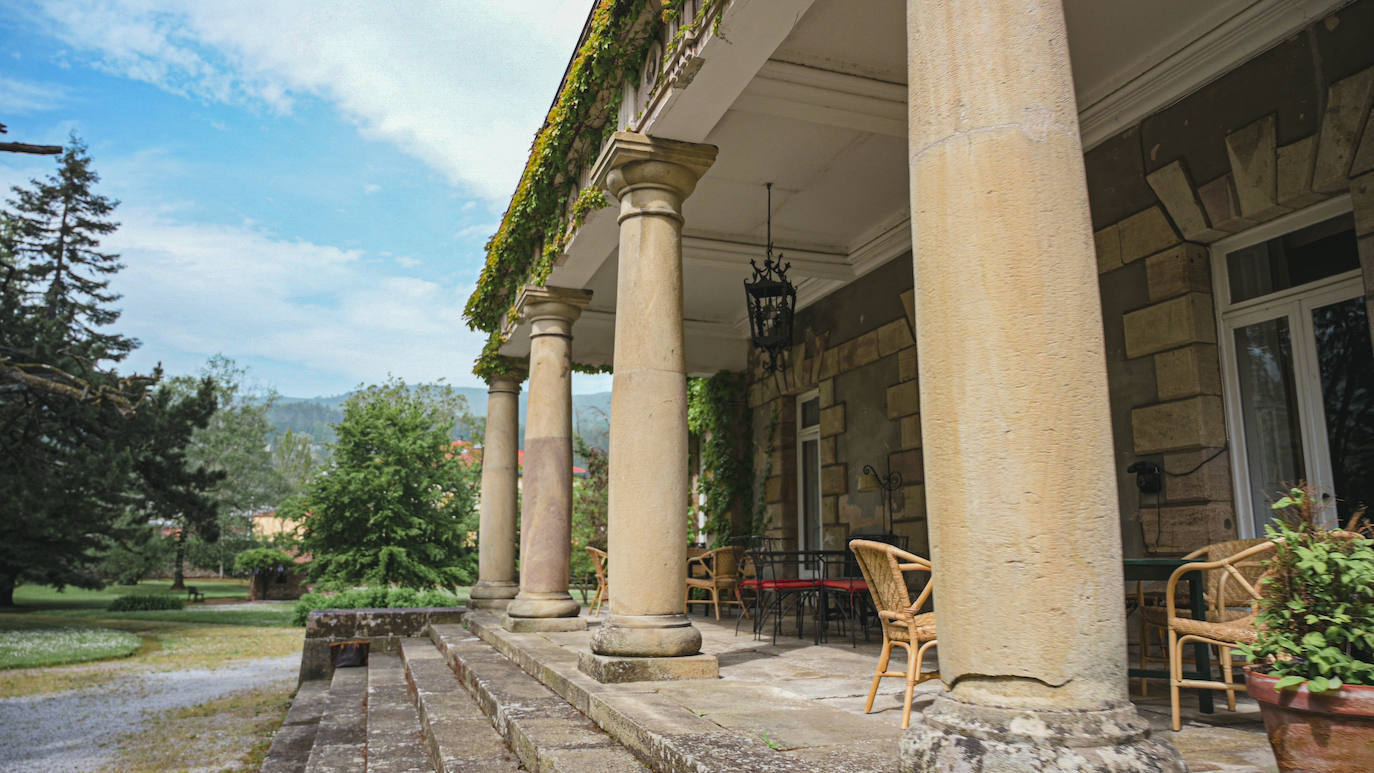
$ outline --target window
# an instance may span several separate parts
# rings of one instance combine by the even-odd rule
[[[1242,537],[1261,536],[1271,515],[1269,503],[1290,486],[1305,479],[1335,507],[1326,508],[1328,518],[1344,524],[1361,503],[1374,501],[1374,361],[1349,198],[1334,199],[1217,243],[1213,248],[1214,279],[1220,319],[1220,346],[1239,530]]]

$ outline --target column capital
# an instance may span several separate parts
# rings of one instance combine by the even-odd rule
[[[515,303],[515,308],[519,319],[532,323],[531,336],[549,334],[570,335],[572,323],[576,321],[590,301],[593,293],[585,290],[545,286],[525,285],[520,290]]]
[[[518,394],[522,389],[521,385],[528,375],[526,370],[522,369],[512,373],[494,374],[486,379],[489,393],[509,393]]]
[[[594,164],[591,176],[592,184],[606,189],[619,199],[626,188],[640,184],[651,184],[672,189],[682,198],[686,198],[694,189],[696,183],[714,163],[717,153],[717,146],[657,138],[633,132],[620,131],[615,133]]]

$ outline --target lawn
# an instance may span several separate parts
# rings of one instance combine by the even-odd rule
[[[50,586],[27,584],[18,586],[15,591],[15,606],[22,608],[65,609],[103,609],[117,597],[133,594],[171,594],[171,581],[163,579],[142,581],[136,585],[111,585],[99,590],[91,590],[69,587],[59,591]],[[186,582],[205,594],[207,600],[220,599],[247,600],[248,582],[243,579],[191,579]],[[185,592],[177,592],[184,597]]]
[[[27,668],[83,662],[130,656],[144,644],[142,638],[136,634],[107,628],[63,625],[55,625],[22,619],[0,619],[0,669]]]

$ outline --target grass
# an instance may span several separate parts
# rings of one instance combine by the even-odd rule
[[[137,635],[107,628],[62,626],[55,626],[22,620],[0,620],[0,669],[31,668],[124,657],[134,654],[142,646],[143,640]]]
[[[26,584],[15,588],[15,606],[21,608],[64,609],[103,609],[117,597],[132,594],[172,594],[170,580],[146,580],[134,585],[111,585],[99,590],[92,590],[69,587],[59,591],[50,586]],[[248,582],[243,579],[190,579],[186,582],[204,593],[207,599],[230,599],[247,600]]]
[[[302,643],[302,629],[288,626],[290,603],[282,603],[260,608],[220,609],[209,607],[178,611],[109,613],[98,610],[72,609],[0,615],[0,629],[52,630],[75,627],[112,629],[136,636],[143,643],[136,654],[117,661],[41,668],[16,668],[0,671],[0,698],[49,693],[92,686],[122,675],[149,670],[163,671],[221,666],[228,660],[299,654]]]
[[[282,724],[294,685],[287,681],[239,692],[196,706],[170,710],[151,717],[139,732],[121,737],[115,757],[107,771],[150,771],[181,770],[258,771],[274,736]]]

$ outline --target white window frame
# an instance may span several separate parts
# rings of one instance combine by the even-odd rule
[[[796,513],[798,541],[797,548],[803,550],[806,544],[805,525],[806,487],[804,443],[813,439],[817,444],[817,461],[815,473],[816,500],[818,504],[817,521],[818,532],[814,535],[817,546],[823,545],[823,532],[821,512],[819,510],[822,500],[821,489],[820,432],[819,416],[815,426],[803,429],[802,422],[802,405],[813,399],[819,399],[819,388],[799,395],[796,399],[796,424],[797,492],[798,496]]]
[[[1319,368],[1315,348],[1311,317],[1311,309],[1364,295],[1360,268],[1296,287],[1232,304],[1225,255],[1352,211],[1350,195],[1344,194],[1215,242],[1210,246],[1215,317],[1222,381],[1224,410],[1233,486],[1233,501],[1238,532],[1242,539],[1260,536],[1251,502],[1251,489],[1234,340],[1236,328],[1287,316],[1294,360],[1294,378],[1299,394],[1297,404],[1306,472],[1309,482],[1321,491],[1331,492],[1333,488]],[[1334,528],[1334,511],[1328,508],[1327,519]]]

